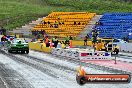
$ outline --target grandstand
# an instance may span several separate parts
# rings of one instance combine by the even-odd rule
[[[53,12],[50,14],[41,21],[41,23],[37,24],[32,30],[32,32],[35,32],[33,33],[37,32],[44,31],[50,36],[57,36],[61,37],[72,36],[76,37],[75,36],[79,35],[79,34],[85,27],[89,22],[96,14],[97,13],[81,12]]]
[[[99,23],[101,23],[101,25],[96,26],[95,29],[97,29],[99,32],[99,37],[108,37],[122,39],[125,37],[129,36],[129,39],[132,39],[132,35],[130,35],[132,32],[132,13],[125,13],[121,12],[123,13],[106,13],[100,18]],[[91,32],[90,35],[91,36],[92,36]]]

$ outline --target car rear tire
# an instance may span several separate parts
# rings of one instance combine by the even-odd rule
[[[29,51],[29,50],[27,50],[26,52],[28,55]]]

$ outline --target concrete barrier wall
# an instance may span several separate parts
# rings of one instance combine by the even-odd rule
[[[123,44],[118,44],[120,47],[120,51],[128,52],[132,52],[132,43],[121,43]]]
[[[100,51],[96,52],[90,51],[89,49],[85,49],[73,48],[66,49],[56,48],[52,48],[44,47],[46,46],[41,43],[30,42],[29,44],[29,48],[35,50],[44,52],[53,54],[54,55],[55,55],[68,58],[72,58],[80,60],[110,60],[111,58],[111,53],[107,52]]]
[[[63,49],[56,48],[52,49],[52,52],[50,52],[54,55],[56,55],[69,58],[79,59],[79,52],[78,51],[73,49],[74,50],[70,49]]]
[[[50,52],[54,55],[60,56],[64,57],[77,59],[80,60],[111,60],[111,53],[109,52],[105,52],[101,51],[97,52],[93,52],[86,49],[82,50],[78,49],[63,49],[56,48],[52,49],[52,52]]]
[[[42,52],[51,53],[52,48],[46,47],[44,47],[46,46],[41,43],[29,42],[29,48],[33,50],[42,51]]]

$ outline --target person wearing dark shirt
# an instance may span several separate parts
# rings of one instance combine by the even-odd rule
[[[87,41],[88,37],[86,35],[84,38],[84,46],[87,46]]]
[[[54,28],[58,28],[58,24],[55,20],[54,27]]]
[[[56,48],[58,44],[58,41],[57,36],[55,36],[54,41],[54,47]]]
[[[74,20],[74,25],[76,25],[76,22]]]
[[[52,26],[54,25],[50,24],[50,28],[54,27]]]
[[[68,44],[69,46],[70,43],[68,35],[65,39],[65,45]]]
[[[50,24],[49,20],[48,23],[49,24]]]
[[[64,25],[64,22],[61,23]]]
[[[82,24],[80,23],[79,21],[78,25]]]
[[[44,25],[46,24],[45,20],[44,23],[43,21]]]
[[[74,39],[70,36],[69,39],[72,40]]]

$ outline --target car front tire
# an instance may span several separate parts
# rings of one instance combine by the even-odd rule
[[[76,76],[76,80],[79,85],[83,85],[87,82],[86,81],[85,77],[81,76]]]

